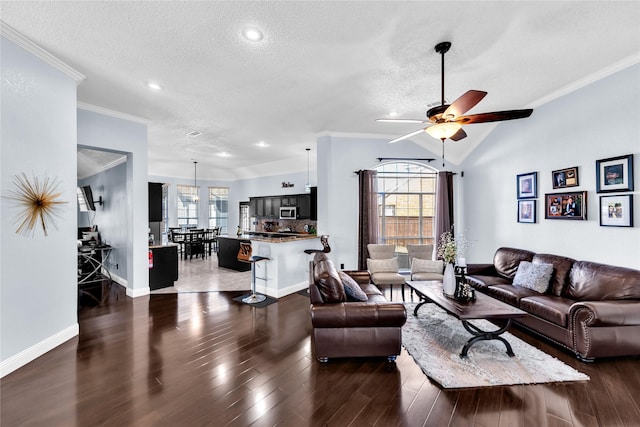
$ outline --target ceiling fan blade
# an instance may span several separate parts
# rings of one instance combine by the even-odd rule
[[[414,119],[377,119],[374,121],[378,122],[399,123],[426,123],[430,122],[428,120]]]
[[[466,137],[467,137],[467,135],[465,131],[461,128],[452,136],[449,139],[453,141],[458,141]]]
[[[393,143],[409,138],[422,132],[424,132],[424,129],[419,129],[419,130],[412,132],[397,138],[393,140],[389,141],[389,143]]]
[[[487,94],[487,92],[474,90],[469,90],[453,102],[445,111],[442,116],[444,119],[450,118],[454,118],[460,116],[465,113],[473,107],[483,99]]]
[[[462,124],[481,123],[503,121],[524,118],[529,117],[532,113],[534,109],[524,109],[520,110],[510,110],[477,114],[457,117],[454,121]]]

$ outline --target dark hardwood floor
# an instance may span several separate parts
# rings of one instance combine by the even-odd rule
[[[23,426],[337,426],[640,426],[640,365],[638,357],[601,361],[584,365],[570,355],[517,330],[513,333],[592,377],[590,382],[500,387],[454,391],[442,390],[427,378],[404,350],[394,365],[377,358],[332,360],[324,366],[313,359],[308,297],[292,294],[261,310],[231,301],[239,292],[164,294],[129,299],[118,285],[113,286],[108,304],[102,307],[82,307],[79,311],[80,335],[1,380],[1,426]]]

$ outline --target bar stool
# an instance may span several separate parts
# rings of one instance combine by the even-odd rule
[[[331,248],[328,242],[328,235],[322,235],[320,239],[320,241],[323,247],[323,249],[308,249],[304,250],[304,253],[309,254],[323,252],[323,253],[327,253],[331,252]]]
[[[256,291],[256,279],[267,280],[267,277],[256,277],[255,268],[255,264],[262,261],[270,260],[271,258],[254,255],[252,255],[252,247],[250,242],[240,242],[240,249],[237,257],[238,261],[249,263],[251,264],[252,278],[252,293],[247,297],[242,299],[242,302],[248,304],[255,304],[266,300],[266,296],[257,294]]]

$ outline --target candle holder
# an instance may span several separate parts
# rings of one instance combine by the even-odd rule
[[[475,292],[473,288],[467,283],[466,276],[467,270],[466,265],[456,265],[454,268],[455,277],[456,281],[456,286],[454,296],[455,300],[464,302],[471,301],[475,300]]]

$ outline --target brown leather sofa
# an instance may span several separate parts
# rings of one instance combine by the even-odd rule
[[[344,272],[356,282],[351,285],[357,285],[366,295],[367,301],[348,301],[340,276],[331,262],[325,254],[316,254],[314,260],[310,262],[310,307],[313,330],[313,339],[316,358],[321,362],[327,362],[329,358],[356,357],[386,357],[390,361],[394,361],[401,351],[402,336],[401,329],[406,320],[406,313],[403,303],[388,302],[378,288],[370,282],[370,274],[366,271],[350,271]]]
[[[640,271],[632,269],[584,261],[579,261],[566,257],[548,254],[539,254],[525,250],[503,247],[496,251],[492,264],[469,264],[467,277],[472,285],[480,291],[526,311],[529,315],[515,321],[520,325],[572,351],[580,360],[589,361],[604,357],[640,355]],[[548,288],[544,293],[511,284],[521,261],[528,261],[534,264],[553,264],[553,271]]]

